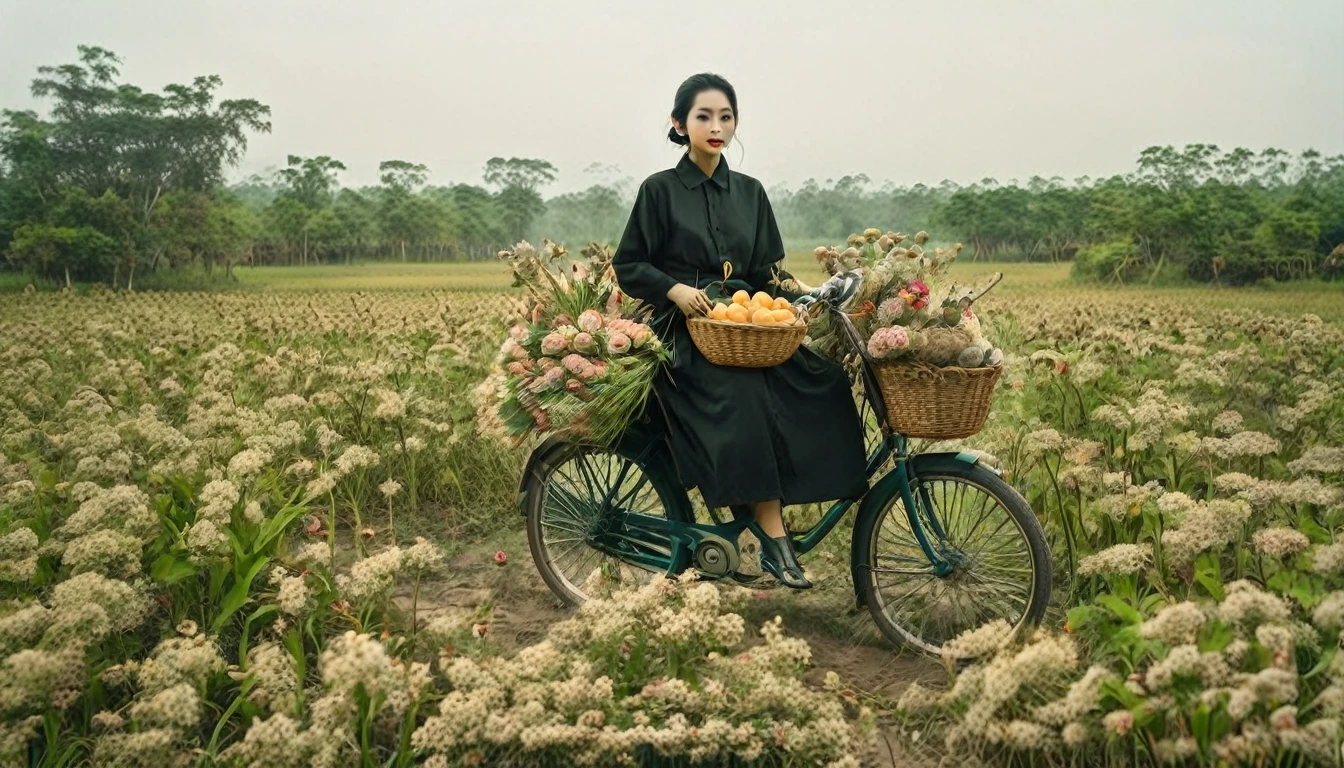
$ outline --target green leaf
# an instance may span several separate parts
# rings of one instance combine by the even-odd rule
[[[1143,617],[1139,611],[1119,598],[1112,595],[1100,595],[1094,601],[1103,606],[1116,616],[1126,622],[1132,624],[1137,624],[1143,622]]]
[[[1339,651],[1339,646],[1334,646],[1323,652],[1316,665],[1309,671],[1303,675],[1303,679],[1309,679],[1318,675],[1329,669],[1334,658]]]
[[[269,519],[264,522],[257,538],[253,543],[253,553],[265,552],[274,539],[283,534],[290,524],[306,511],[306,505],[301,504],[292,506],[287,505]]]
[[[151,568],[151,576],[156,582],[167,585],[176,583],[195,575],[200,571],[195,565],[172,554],[164,554],[157,558]]]
[[[1236,638],[1235,630],[1231,626],[1218,622],[1212,622],[1203,629],[1199,638],[1198,647],[1201,652],[1219,652],[1227,648]]]
[[[1323,600],[1327,590],[1323,580],[1315,577],[1299,574],[1287,593],[1299,602],[1304,609],[1311,610]]]
[[[1221,579],[1221,566],[1216,555],[1205,554],[1198,559],[1195,566],[1194,579],[1216,600],[1221,601],[1224,596],[1224,589]]]
[[[220,613],[212,624],[213,631],[217,633],[230,618],[248,602],[250,589],[252,581],[269,562],[270,558],[263,557],[256,560],[241,578],[237,578],[231,588],[222,601],[220,607]]]
[[[1321,544],[1329,543],[1333,540],[1330,532],[1319,525],[1312,516],[1305,511],[1301,511],[1298,516],[1297,528],[1301,533],[1305,534],[1312,543]]]

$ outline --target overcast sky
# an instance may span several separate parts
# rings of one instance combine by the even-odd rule
[[[730,164],[772,186],[858,173],[903,183],[1106,174],[1131,170],[1138,152],[1153,144],[1215,143],[1219,145],[1344,153],[1344,0],[1129,0],[856,2],[805,0],[639,2],[635,0],[528,0],[463,2],[394,0],[0,0],[0,107],[41,108],[27,93],[37,66],[75,61],[77,43],[102,45],[124,57],[123,79],[152,90],[202,74],[220,74],[227,97],[253,97],[272,107],[273,133],[255,137],[236,176],[282,165],[287,154],[329,154],[347,163],[346,184],[374,183],[379,160],[404,159],[428,164],[433,183],[480,182],[481,168],[492,155],[546,158],[561,171],[549,194],[587,186],[589,163],[616,165],[635,181],[675,163],[678,150],[664,139],[675,87],[690,74],[707,70],[728,77],[739,94],[741,142],[727,153]]]

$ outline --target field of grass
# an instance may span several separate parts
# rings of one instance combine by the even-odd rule
[[[986,430],[961,444],[988,452],[1029,500],[1051,536],[1057,586],[1045,634],[963,674],[890,646],[854,608],[844,527],[804,562],[819,587],[803,595],[762,585],[713,597],[679,586],[653,599],[605,602],[576,620],[550,597],[530,561],[515,492],[526,450],[480,430],[475,395],[521,302],[499,262],[239,269],[239,291],[8,294],[0,298],[0,716],[0,763],[263,765],[334,764],[573,765],[578,754],[624,755],[619,733],[639,732],[677,755],[739,756],[745,766],[827,766],[842,748],[873,764],[1127,765],[1186,750],[1187,764],[1308,765],[1297,758],[1338,752],[1344,657],[1335,649],[1344,606],[1344,286],[1313,283],[1238,290],[1203,287],[1083,287],[1069,281],[1067,265],[959,263],[953,274],[970,282],[1001,268],[1007,277],[981,308],[1008,365]],[[1193,653],[1218,674],[1203,680],[1171,665]],[[789,266],[806,281],[820,279],[807,254],[792,254]],[[1184,612],[1196,629],[1173,631],[1163,611]],[[751,708],[784,687],[793,693],[764,710]],[[1131,671],[1149,687],[1120,684]]]
[[[970,283],[1002,270],[1006,277],[993,293],[998,299],[1028,301],[1061,296],[1077,296],[1080,302],[1161,300],[1176,306],[1236,310],[1245,309],[1287,315],[1313,313],[1329,321],[1344,321],[1344,281],[1333,283],[1318,282],[1282,283],[1271,286],[1234,289],[1209,286],[1083,286],[1069,279],[1070,264],[1045,264],[958,261],[955,274]],[[511,281],[505,264],[495,261],[460,263],[374,263],[310,267],[242,267],[235,270],[240,290],[274,292],[341,291],[506,291]],[[786,262],[792,274],[813,285],[826,278],[809,253],[790,253]]]

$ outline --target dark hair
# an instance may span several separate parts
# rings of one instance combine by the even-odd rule
[[[731,84],[721,76],[710,73],[700,73],[687,78],[679,87],[675,96],[672,117],[685,126],[696,97],[702,92],[710,90],[719,90],[725,94],[733,111],[734,119],[738,119],[738,105],[735,90]],[[678,135],[675,124],[669,129],[668,138],[671,142],[680,146],[687,146],[690,142],[689,135]]]

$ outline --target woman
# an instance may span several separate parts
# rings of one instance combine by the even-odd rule
[[[762,544],[761,566],[787,587],[810,588],[790,545],[780,506],[858,497],[867,491],[862,430],[847,377],[840,367],[803,348],[780,366],[762,369],[722,367],[708,363],[691,341],[684,318],[705,313],[712,307],[704,288],[723,280],[725,262],[731,263],[733,281],[712,287],[728,295],[738,288],[797,298],[777,284],[793,279],[779,264],[786,255],[772,209],[760,181],[730,169],[721,154],[734,137],[738,116],[736,93],[725,79],[708,73],[687,78],[675,96],[669,140],[688,149],[674,168],[653,174],[643,182],[613,261],[618,283],[626,293],[654,306],[654,327],[673,354],[671,365],[654,384],[668,422],[676,470],[686,488],[699,487],[707,506],[750,505],[754,519],[751,528]]]

